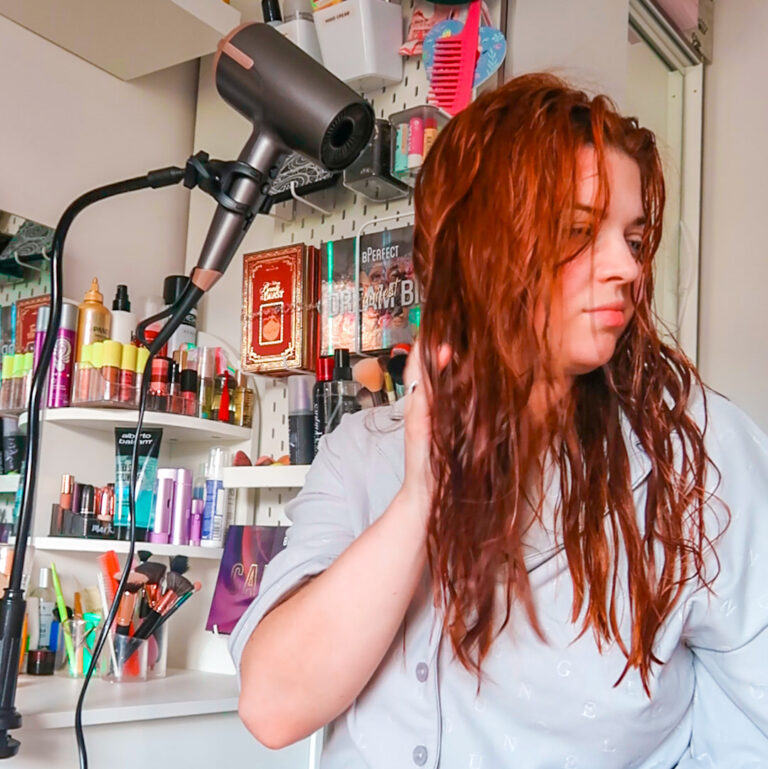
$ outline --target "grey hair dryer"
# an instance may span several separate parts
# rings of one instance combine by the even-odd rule
[[[271,181],[277,176],[281,164],[291,152],[298,152],[332,171],[342,170],[354,161],[369,141],[374,127],[374,111],[363,98],[272,27],[262,23],[250,23],[235,29],[219,43],[214,65],[216,86],[223,99],[253,124],[253,130],[236,163],[230,164],[221,182],[222,193],[197,264],[192,273],[186,290],[175,306],[173,316],[183,317],[223,274],[256,214],[263,211]],[[154,341],[153,347],[166,343],[165,330],[175,326],[169,321]]]

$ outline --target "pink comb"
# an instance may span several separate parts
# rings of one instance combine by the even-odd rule
[[[464,27],[458,34],[438,39],[435,44],[429,100],[453,116],[468,105],[471,99],[476,64],[478,57],[478,40],[481,11],[481,0],[472,0]]]

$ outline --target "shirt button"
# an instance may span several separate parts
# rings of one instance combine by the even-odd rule
[[[418,766],[422,766],[426,763],[428,754],[426,747],[422,745],[414,747],[413,755],[413,759],[414,763]]]
[[[419,682],[424,682],[428,679],[429,670],[428,666],[425,662],[420,662],[416,667],[416,677]]]

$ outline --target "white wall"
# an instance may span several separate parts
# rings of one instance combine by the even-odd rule
[[[626,75],[626,52],[628,17],[628,0],[508,0],[510,7],[510,25],[508,37],[510,49],[506,72],[513,75],[544,70],[551,71],[592,92],[607,93],[621,104],[624,94]]]
[[[704,380],[747,411],[764,429],[768,431],[768,399],[766,395],[768,364],[766,287],[768,283],[768,243],[765,230],[768,170],[768,154],[765,150],[768,119],[768,98],[760,85],[768,76],[768,49],[765,38],[768,27],[768,4],[761,0],[729,0],[715,4],[714,48],[713,64],[706,70],[705,99],[699,361]]]
[[[89,189],[167,165],[181,165],[192,150],[198,64],[192,62],[125,83],[0,16],[0,58],[2,113],[0,120],[0,208],[54,226],[69,202]],[[99,276],[106,299],[112,299],[116,282],[128,282],[132,297],[161,292],[163,275],[183,270],[189,194],[183,187],[139,192],[97,204],[79,217],[66,244],[65,293],[80,300],[92,276]]]

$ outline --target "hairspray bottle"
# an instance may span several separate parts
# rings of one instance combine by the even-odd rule
[[[62,305],[61,322],[56,337],[49,377],[49,387],[47,403],[49,408],[69,407],[71,400],[72,378],[79,309],[77,305],[65,301]]]
[[[223,485],[223,469],[231,464],[229,451],[225,449],[216,447],[211,449],[205,475],[205,502],[204,506],[201,545],[205,547],[222,547],[226,528],[232,520],[234,515],[234,489],[226,489]]]

